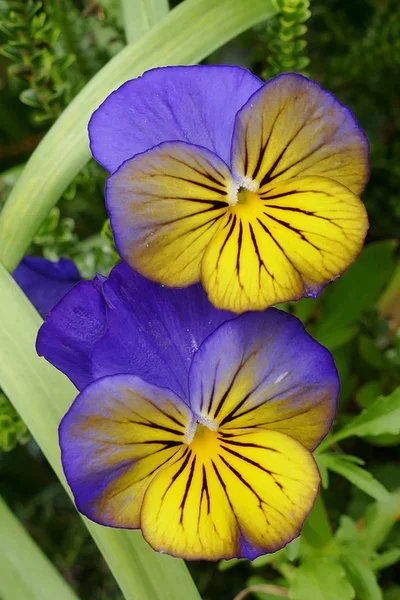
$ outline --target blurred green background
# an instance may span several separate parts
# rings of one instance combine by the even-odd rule
[[[318,559],[319,578],[325,579],[326,558],[346,551],[359,558],[346,572],[354,592],[345,587],[337,596],[322,595],[317,597],[369,600],[400,600],[400,578],[397,563],[400,551],[400,497],[395,494],[400,488],[400,397],[391,395],[400,384],[400,266],[398,248],[400,230],[400,3],[396,0],[313,0],[278,0],[282,13],[267,23],[248,31],[210,56],[206,62],[241,64],[265,79],[283,71],[299,71],[318,81],[354,111],[371,144],[371,180],[363,197],[371,220],[365,252],[341,279],[329,286],[317,301],[307,299],[281,307],[302,319],[311,333],[333,352],[342,382],[337,431],[382,396],[394,398],[388,405],[389,419],[368,431],[331,446],[340,456],[333,465],[322,459],[320,464],[325,486],[323,496],[335,541],[329,544],[304,542],[300,563],[298,548],[294,546],[279,557],[219,564],[195,563],[188,565],[204,600],[231,600],[249,585],[273,584],[286,588],[299,564],[309,565]],[[0,211],[28,158],[57,117],[85,84],[125,43],[122,19],[118,0],[0,0]],[[122,599],[121,595],[97,549],[62,488],[34,441],[4,395],[0,395],[0,492],[53,563],[76,590],[82,600]],[[63,255],[74,259],[83,277],[92,277],[96,271],[106,274],[117,259],[106,218],[103,195],[105,172],[92,161],[82,170],[63,195],[36,236],[29,252],[54,260]],[[369,488],[368,471],[392,493],[393,502],[387,511],[379,501],[379,487]],[[300,581],[292,598],[314,600],[313,591],[302,595]],[[264,600],[278,597],[259,590],[254,597]],[[381,558],[361,551],[371,541],[371,552],[379,549]]]

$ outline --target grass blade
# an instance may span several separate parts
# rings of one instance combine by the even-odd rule
[[[78,600],[77,596],[58,572],[8,507],[0,496],[0,596],[2,600],[55,600]]]
[[[169,5],[168,0],[136,0],[136,3],[132,0],[121,0],[121,6],[123,17],[126,38],[128,43],[135,41],[144,33],[150,29],[168,14],[169,10]]]

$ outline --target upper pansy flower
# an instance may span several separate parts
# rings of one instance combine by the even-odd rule
[[[319,473],[311,453],[329,429],[337,406],[338,376],[330,353],[308,335],[298,319],[273,308],[261,313],[249,313],[239,316],[213,308],[199,284],[178,291],[148,281],[121,262],[107,278],[81,282],[52,310],[38,334],[37,351],[69,376],[81,391],[60,425],[60,442],[64,469],[79,511],[100,524],[123,528],[141,528],[145,539],[157,550],[190,559],[251,558],[277,550],[297,536],[319,490]]]
[[[80,274],[74,263],[68,259],[60,258],[56,263],[40,257],[27,256],[22,260],[13,273],[13,277],[39,313],[43,318],[54,306],[73,286],[81,280]]]
[[[365,209],[359,198],[368,177],[368,143],[350,111],[316,83],[298,74],[282,74],[265,84],[246,70],[231,66],[161,67],[125,84],[107,98],[90,119],[89,132],[93,157],[112,173],[106,185],[106,200],[117,247],[122,257],[142,275],[168,286],[184,287],[201,280],[210,300],[215,306],[237,312],[263,309],[276,303],[316,295],[329,282],[341,274],[360,252],[368,225]]]

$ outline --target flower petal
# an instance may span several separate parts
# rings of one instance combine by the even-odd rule
[[[232,161],[234,171],[259,183],[261,189],[271,181],[282,181],[298,175],[318,175],[328,177],[343,184],[357,194],[363,190],[367,181],[369,172],[368,158],[369,150],[368,141],[350,111],[336,100],[332,94],[326,91],[318,84],[298,74],[291,73],[281,75],[271,80],[252,96],[238,114],[235,124]]]
[[[330,353],[307,333],[299,320],[292,316],[276,309],[270,309],[263,313],[247,313],[220,326],[202,345],[194,357],[190,373],[190,402],[193,412],[205,420],[214,422],[227,434],[232,429],[254,427],[277,431],[291,436],[312,451],[328,432],[336,411],[339,381],[336,369]]]
[[[85,387],[92,379],[90,364],[90,355],[96,341],[100,339],[104,332],[106,324],[106,311],[104,299],[101,293],[93,283],[88,281],[81,281],[60,301],[46,317],[45,321],[38,333],[36,344],[36,349],[39,356],[43,356],[52,364],[61,371],[66,374],[78,389]]]
[[[170,286],[187,286],[199,280],[201,261],[205,248],[219,226],[228,206],[228,194],[231,183],[229,169],[218,157],[208,150],[181,142],[167,142],[125,163],[109,178],[107,186],[107,201],[111,224],[118,250],[129,265],[148,278]]]
[[[230,149],[235,115],[253,93],[262,86],[262,81],[243,68],[231,66],[180,66],[160,68],[148,71],[138,78],[127,82],[109,96],[92,116],[89,125],[89,133],[92,153],[95,159],[110,172],[114,172],[124,161],[165,141],[179,140],[203,146],[215,152],[225,160],[229,160]]]
[[[272,431],[251,429],[234,431],[241,443],[240,454],[231,443],[219,437],[217,433],[207,430],[198,441],[194,441],[178,458],[156,474],[144,495],[141,517],[141,526],[144,537],[155,549],[188,559],[218,560],[223,558],[242,557],[253,559],[259,555],[277,550],[299,535],[301,527],[314,502],[319,487],[319,474],[312,455],[300,444],[286,435]]]
[[[13,273],[13,277],[29,299],[41,315],[45,316],[64,295],[77,283],[82,279],[78,270],[73,262],[69,260],[61,258],[56,263],[43,258],[26,256],[20,263]]]
[[[215,306],[238,312],[255,309],[260,310],[277,303],[297,299],[303,296],[316,296],[324,286],[343,272],[355,259],[361,250],[368,226],[368,221],[364,205],[349,189],[331,179],[315,176],[309,176],[268,184],[262,193],[247,192],[247,199],[232,208],[208,246],[202,262],[202,281],[211,301]]]
[[[79,389],[98,378],[119,373],[131,373],[141,377],[150,383],[171,389],[184,398],[188,397],[188,373],[193,355],[205,338],[223,322],[232,317],[231,313],[215,309],[208,301],[207,296],[199,284],[182,290],[169,289],[148,280],[133,271],[125,263],[121,263],[112,270],[108,279],[96,278],[94,282],[81,282],[51,311],[38,334],[37,351],[70,378]]]
[[[190,419],[190,411],[172,392],[150,385],[131,375],[121,375],[101,379],[88,386],[77,398],[60,424],[60,439],[63,467],[80,512],[97,522],[115,527],[136,528],[140,526],[140,510],[144,492],[156,472],[176,455],[184,442],[186,429]]]
[[[107,331],[94,347],[91,356],[92,374],[95,379],[103,376],[126,372],[138,375],[150,383],[171,389],[185,400],[188,396],[188,374],[193,355],[206,337],[216,329],[220,324],[233,316],[230,312],[216,310],[208,301],[206,295],[199,284],[182,290],[169,289],[152,282],[132,271],[126,264],[122,263],[113,269],[107,282],[103,284],[102,290],[107,303]]]

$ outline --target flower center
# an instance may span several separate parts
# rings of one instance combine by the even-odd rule
[[[186,431],[185,439],[185,443],[191,446],[191,448],[193,444],[203,444],[206,439],[209,433],[215,435],[217,431],[218,427],[214,420],[202,415],[197,415],[195,420],[192,420],[188,427]]]
[[[238,203],[243,204],[247,202],[248,193],[249,194],[257,196],[256,193],[260,185],[255,181],[248,177],[239,177],[236,181],[232,181],[228,195],[230,205],[233,206],[237,205]]]
[[[192,440],[190,444],[190,448],[197,454],[201,454],[203,457],[207,457],[215,456],[219,445],[218,441],[217,432],[212,430],[207,426],[200,423],[197,423],[196,429]]]
[[[238,199],[237,203],[241,205],[251,205],[257,202],[259,198],[258,194],[247,189],[242,187],[240,187],[237,194],[238,198]]]

